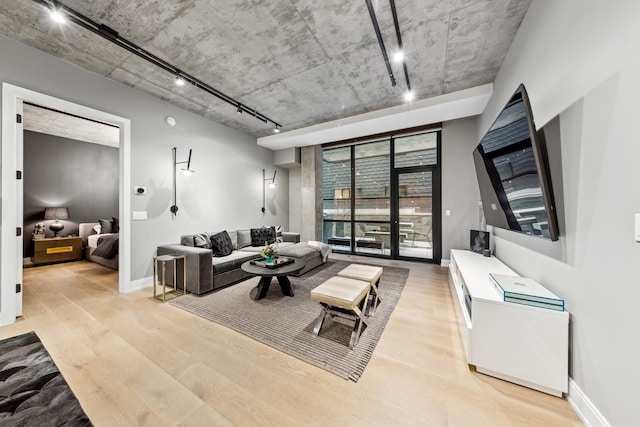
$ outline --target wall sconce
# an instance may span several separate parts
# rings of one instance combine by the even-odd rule
[[[183,173],[185,176],[189,176],[196,171],[190,170],[190,164],[192,152],[192,149],[189,150],[189,156],[187,161],[177,162],[177,147],[172,147],[173,165],[173,204],[170,209],[172,214],[176,215],[178,210],[177,201],[176,173],[178,165],[183,164],[187,164],[186,168],[182,168]]]
[[[49,225],[49,229],[54,233],[54,237],[58,237],[59,232],[63,230],[64,226],[59,220],[69,220],[69,212],[68,208],[64,207],[45,207],[44,220],[56,220]]]
[[[263,203],[262,208],[261,210],[263,214],[265,213],[266,187],[266,182],[269,181],[269,188],[273,189],[276,188],[275,178],[276,176],[277,170],[274,170],[274,174],[272,178],[265,178],[265,169],[262,170],[263,180]]]

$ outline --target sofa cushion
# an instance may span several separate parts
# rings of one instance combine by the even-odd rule
[[[251,235],[250,230],[237,230],[237,248],[240,249],[245,248],[243,247],[251,246]]]
[[[231,240],[233,247],[234,250],[237,250],[238,248],[237,235],[237,231],[227,231],[228,234]]]
[[[223,257],[212,257],[212,265],[213,275],[218,274],[226,272],[237,269],[245,262],[254,259],[261,257],[257,254],[247,252],[237,251],[233,251],[231,254]]]
[[[282,234],[283,232],[283,227],[281,226],[273,226],[270,228],[272,228],[275,234],[276,243],[280,243],[284,241],[283,238]]]
[[[198,233],[193,235],[193,246],[207,249],[211,249],[212,247],[209,233],[205,232],[203,233]]]
[[[263,227],[259,228],[254,228],[250,229],[251,241],[251,246],[263,246],[267,244],[275,243],[276,239],[275,233],[275,229],[270,227]]]
[[[213,256],[218,257],[223,257],[231,254],[233,250],[233,245],[229,235],[226,230],[221,232],[213,235],[210,238],[211,248],[213,252]]]

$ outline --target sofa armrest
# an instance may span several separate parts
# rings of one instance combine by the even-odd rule
[[[295,232],[282,232],[282,236],[283,242],[287,242],[298,243],[300,242],[300,234]]]
[[[187,246],[179,244],[166,244],[157,247],[157,255],[178,254],[186,256],[186,267],[187,292],[194,293],[199,295],[213,289],[212,266],[212,251],[208,249]],[[178,274],[177,282],[178,288],[183,288],[182,279],[182,275]],[[170,283],[173,283],[173,277]]]

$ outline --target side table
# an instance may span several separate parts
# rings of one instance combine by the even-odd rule
[[[166,271],[167,263],[172,263],[173,271],[173,288],[172,292],[178,292],[177,283],[177,277],[178,261],[182,260],[183,288],[183,294],[186,294],[186,270],[185,266],[186,262],[186,256],[177,254],[169,254],[165,255],[158,255],[154,256],[154,269],[153,273],[154,277],[154,298],[166,302],[166,289],[167,285],[166,278]],[[158,265],[160,263],[162,293],[161,295],[157,295]]]

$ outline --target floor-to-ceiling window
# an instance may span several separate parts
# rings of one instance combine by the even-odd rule
[[[324,146],[323,154],[323,240],[332,246],[334,251],[365,255],[440,262],[440,205],[439,160],[440,130],[434,128],[400,136],[386,135],[365,143],[347,142],[343,144]]]

